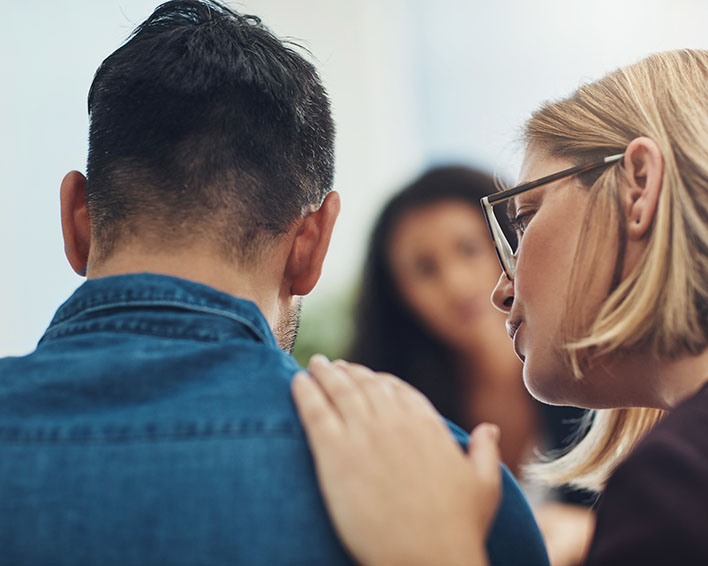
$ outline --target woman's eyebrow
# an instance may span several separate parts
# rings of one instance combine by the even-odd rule
[[[516,209],[522,204],[532,204],[540,202],[542,200],[545,193],[545,187],[536,187],[528,191],[517,195],[516,195],[508,200],[506,209],[507,213],[513,215]]]

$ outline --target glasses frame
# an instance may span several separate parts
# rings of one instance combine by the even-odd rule
[[[600,160],[574,166],[556,173],[483,197],[480,201],[484,215],[496,253],[505,276],[510,280],[514,279],[516,267],[516,257],[494,213],[493,206],[510,199],[524,192],[558,180],[599,168],[620,161],[624,156],[624,152],[606,157]]]

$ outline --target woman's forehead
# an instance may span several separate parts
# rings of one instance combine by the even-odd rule
[[[575,165],[572,161],[566,158],[551,156],[545,151],[528,149],[525,154],[516,186],[532,182],[567,169]],[[535,202],[543,199],[543,195],[550,189],[555,189],[570,181],[566,178],[562,178],[555,181],[543,184],[521,193],[508,200],[506,210],[513,211],[523,202]]]
[[[546,151],[529,148],[526,152],[523,159],[516,186],[527,183],[568,168],[575,164],[571,161],[565,158],[553,157]]]
[[[487,239],[487,227],[481,210],[477,204],[458,199],[442,199],[437,201],[410,209],[401,215],[391,233],[389,240],[389,247],[394,246],[405,234],[409,241],[424,241],[434,239],[437,234],[447,231],[463,231],[470,234],[481,234]]]

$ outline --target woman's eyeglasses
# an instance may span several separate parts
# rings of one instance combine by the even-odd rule
[[[617,162],[623,158],[624,153],[606,157],[601,160],[575,166],[570,168],[517,186],[482,198],[481,203],[486,221],[501,265],[506,276],[510,281],[514,278],[516,266],[516,257],[515,252],[504,233],[500,224],[495,215],[494,206],[510,199],[524,192],[566,177],[579,174]]]

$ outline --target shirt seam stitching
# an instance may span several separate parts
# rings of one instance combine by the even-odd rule
[[[117,308],[131,306],[145,307],[154,306],[161,306],[178,307],[186,310],[200,312],[224,317],[240,323],[247,327],[261,342],[268,342],[266,336],[249,320],[242,316],[215,308],[187,304],[177,301],[152,301],[137,301],[106,303],[98,306],[85,308],[73,315],[61,321],[56,323],[49,328],[40,342],[46,338],[55,334],[63,327],[83,315],[98,312],[112,308]]]

